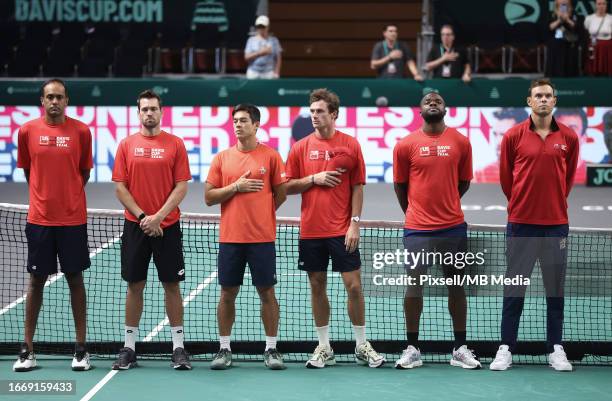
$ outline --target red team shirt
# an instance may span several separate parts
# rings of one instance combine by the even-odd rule
[[[352,189],[354,185],[365,184],[365,165],[359,143],[356,139],[337,130],[331,139],[319,138],[313,133],[294,144],[291,149],[287,161],[287,179],[299,179],[323,171],[332,170],[329,166],[333,163],[330,156],[337,149],[348,150],[358,161],[353,169],[344,173],[340,176],[341,184],[333,188],[315,185],[302,194],[300,233],[300,238],[306,239],[313,238],[329,238],[345,235],[349,227],[352,210]]]
[[[93,166],[91,133],[86,124],[66,116],[64,124],[54,125],[48,124],[42,117],[24,124],[18,131],[18,154],[17,167],[30,170],[29,185],[30,201],[27,222],[47,226],[70,226],[86,224],[86,198],[81,170],[90,170]]]
[[[146,215],[153,215],[164,205],[177,182],[187,181],[191,179],[187,154],[183,141],[178,137],[162,131],[159,135],[150,137],[137,133],[122,140],[118,147],[113,168],[112,180],[118,182],[124,182],[131,195]],[[180,211],[178,207],[167,215],[161,224],[163,229],[177,222],[180,216]],[[138,223],[138,218],[125,209],[124,215],[126,219]]]
[[[503,191],[508,200],[508,221],[512,223],[543,225],[555,225],[568,224],[567,199],[573,183],[579,154],[579,138],[569,127],[552,120],[551,131],[544,140],[536,133],[531,118],[528,119],[510,129],[503,137],[500,158],[500,180]]]
[[[274,200],[273,187],[286,182],[285,171],[282,159],[277,151],[263,144],[258,144],[254,150],[248,151],[241,151],[234,146],[217,154],[212,161],[206,181],[218,189],[232,184],[248,171],[252,173],[246,178],[253,179],[260,179],[265,182],[262,191],[253,192],[237,193],[221,205],[220,242],[225,243],[251,243],[274,242],[276,237],[276,210]]]
[[[456,130],[452,128],[447,128],[439,135],[428,135],[419,129],[399,141],[394,148],[393,171],[395,183],[408,183],[408,206],[405,219],[405,228],[417,230],[436,230],[448,228],[464,222],[464,217],[461,207],[458,185],[459,181],[470,181],[472,177],[472,154],[471,145],[468,139]]]

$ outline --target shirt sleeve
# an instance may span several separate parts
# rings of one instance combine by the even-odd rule
[[[460,162],[459,169],[459,181],[471,181],[473,177],[472,162],[472,147],[470,141],[466,140],[463,154]]]
[[[300,158],[301,148],[299,144],[294,144],[290,150],[287,160],[286,165],[286,175],[287,179],[295,179],[302,178],[303,171],[301,171]]]
[[[354,151],[358,160],[357,166],[352,170],[350,179],[350,183],[351,187],[355,185],[365,185],[365,181],[366,176],[365,171],[365,164],[360,145],[355,140],[356,144],[354,145],[355,149]]]
[[[221,168],[221,164],[219,154],[217,154],[213,159],[207,177],[206,182],[210,184],[216,188],[219,188],[223,187],[222,175]]]
[[[286,182],[287,180],[286,176],[285,167],[281,157],[278,152],[274,152],[271,162],[272,172],[271,170],[272,182],[272,186],[277,186]]]
[[[512,193],[514,160],[515,156],[514,151],[514,145],[510,133],[508,131],[502,138],[500,157],[500,183],[503,191],[507,199],[510,200]]]
[[[112,175],[112,181],[119,182],[128,182],[128,176],[126,156],[125,149],[125,140],[119,143],[115,157]]]
[[[404,151],[405,147],[401,142],[397,142],[394,148],[393,153],[393,179],[394,183],[407,183],[409,179],[410,160],[407,156]]]
[[[438,56],[439,52],[439,46],[433,45],[427,57],[427,60],[425,61],[430,62],[435,60],[440,57]]]
[[[249,37],[247,41],[245,47],[245,54],[251,53],[255,51],[254,46],[255,44],[254,39],[253,37]]]
[[[279,54],[282,53],[283,49],[278,38],[274,37],[273,38],[273,42],[274,50],[275,54]]]
[[[377,60],[383,58],[383,50],[381,42],[379,42],[375,44],[372,51],[371,60]]]
[[[191,176],[189,162],[187,152],[183,141],[179,138],[177,141],[177,149],[173,169],[174,182],[188,181],[193,177]]]
[[[18,136],[18,148],[17,167],[25,169],[30,169],[31,160],[30,155],[28,143],[28,132],[23,127],[19,129]]]
[[[572,138],[572,143],[569,144],[569,148],[566,157],[566,191],[565,196],[568,197],[573,185],[579,157],[579,141],[575,134]]]
[[[81,134],[81,156],[79,166],[80,170],[89,170],[93,168],[92,143],[92,135],[90,130],[87,126]]]

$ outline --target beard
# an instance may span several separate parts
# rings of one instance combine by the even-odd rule
[[[440,113],[432,115],[433,114],[422,113],[422,117],[425,122],[429,124],[433,124],[438,123],[442,121],[445,115],[445,113]]]

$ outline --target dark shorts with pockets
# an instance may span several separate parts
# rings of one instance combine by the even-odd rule
[[[185,271],[184,258],[182,250],[182,234],[179,222],[164,228],[162,237],[153,237],[147,236],[137,223],[125,219],[121,247],[121,262],[122,278],[128,282],[137,282],[146,280],[150,261],[152,256],[157,269],[159,280],[163,282],[178,282],[185,280]]]
[[[27,272],[42,276],[58,273],[57,261],[59,257],[61,273],[79,273],[90,267],[90,262],[88,246],[87,225],[67,226],[45,226],[27,223],[25,230],[28,246]]]

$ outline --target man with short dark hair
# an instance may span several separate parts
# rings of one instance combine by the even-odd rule
[[[287,160],[287,194],[302,194],[298,268],[307,272],[311,290],[312,309],[319,343],[311,357],[306,363],[307,368],[322,368],[336,363],[329,339],[329,324],[330,306],[326,291],[328,265],[331,257],[333,271],[340,272],[348,297],[348,313],[353,326],[356,341],[355,356],[357,362],[374,368],[382,366],[385,361],[384,357],[376,352],[366,338],[365,317],[365,305],[360,276],[361,261],[358,248],[360,235],[359,225],[363,202],[363,186],[365,182],[365,166],[359,142],[354,138],[335,129],[335,122],[338,117],[340,100],[336,94],[325,89],[317,89],[310,93],[310,111],[314,132],[293,145]]]
[[[87,232],[86,196],[84,188],[89,178],[90,170],[93,166],[91,133],[87,125],[64,115],[69,100],[65,83],[58,79],[51,79],[41,85],[40,100],[44,110],[44,116],[28,122],[21,127],[18,134],[18,155],[17,166],[23,168],[29,186],[30,204],[25,232],[28,244],[27,269],[31,276],[26,299],[25,338],[17,360],[12,367],[16,371],[29,371],[37,366],[33,345],[34,334],[42,302],[44,288],[48,275],[57,274],[57,259],[69,285],[76,335],[76,342],[72,370],[90,370],[90,363],[85,344],[86,336],[86,294],[82,272],[90,266]]]
[[[371,59],[371,69],[376,70],[379,78],[402,78],[404,74],[404,66],[408,67],[413,77],[417,81],[423,81],[423,77],[419,72],[416,65],[414,56],[406,43],[398,40],[398,30],[397,26],[393,24],[388,24],[383,32],[384,40],[376,44],[373,49]]]
[[[260,111],[252,104],[239,104],[232,111],[234,131],[238,141],[236,145],[217,154],[211,164],[205,187],[205,199],[207,206],[221,203],[221,215],[218,262],[218,270],[221,292],[217,312],[220,340],[220,349],[211,363],[211,369],[222,370],[232,366],[232,358],[230,340],[231,331],[235,318],[235,301],[243,281],[246,265],[250,268],[252,283],[256,288],[261,302],[261,315],[266,337],[264,365],[273,370],[284,369],[283,358],[276,348],[279,318],[279,307],[273,286],[277,283],[275,246],[276,232],[276,211],[286,199],[284,166],[281,157],[276,150],[258,142],[256,134],[260,124]]]
[[[505,277],[509,279],[530,278],[536,261],[539,260],[546,294],[547,312],[547,347],[550,366],[559,371],[572,371],[572,366],[567,359],[562,344],[565,275],[567,266],[567,239],[569,230],[567,208],[567,199],[573,184],[579,153],[579,139],[575,132],[555,119],[552,114],[557,100],[553,84],[548,79],[539,79],[532,82],[528,92],[527,103],[532,109],[530,117],[508,131],[502,139],[500,162],[500,180],[503,191],[508,200],[507,249],[507,269]],[[504,295],[501,326],[501,344],[494,360],[490,365],[490,370],[507,370],[512,364],[512,354],[516,348],[520,318],[523,310],[526,285],[509,285],[504,287]]]
[[[122,277],[128,284],[125,323],[125,343],[112,367],[116,370],[125,370],[136,366],[136,342],[138,338],[138,327],[143,308],[143,293],[146,283],[148,268],[152,256],[165,292],[165,306],[170,325],[173,345],[172,365],[175,370],[191,370],[188,353],[184,350],[183,305],[179,283],[185,279],[185,268],[182,247],[182,235],[179,222],[180,212],[178,206],[187,193],[187,183],[191,178],[187,154],[183,141],[178,137],[161,130],[162,107],[159,95],[149,89],[138,95],[137,103],[141,127],[140,132],[129,136],[121,141],[117,150],[112,178],[116,183],[116,196],[125,208],[125,218],[121,250],[121,265]]]
[[[455,48],[455,35],[453,26],[447,24],[442,26],[440,31],[441,39],[439,46],[434,45],[429,54],[424,68],[429,71],[433,71],[433,78],[460,78],[466,83],[471,82],[471,68],[463,49]]]
[[[405,215],[404,246],[408,252],[424,255],[431,252],[455,255],[467,252],[467,225],[464,220],[460,198],[468,191],[472,174],[472,150],[469,140],[456,130],[446,126],[444,122],[446,107],[444,100],[438,93],[432,92],[423,97],[420,104],[423,126],[398,142],[395,147],[393,161],[394,187],[398,202]],[[407,335],[407,346],[395,366],[402,369],[416,368],[422,365],[421,354],[418,346],[419,324],[423,308],[423,286],[420,279],[431,265],[422,262],[406,267],[408,274],[417,280],[407,288],[404,301]],[[462,285],[448,284],[448,307],[453,323],[454,344],[449,364],[466,369],[476,369],[482,366],[466,343],[467,301],[464,289]],[[464,275],[464,267],[449,263],[440,262],[444,277],[450,279]]]

